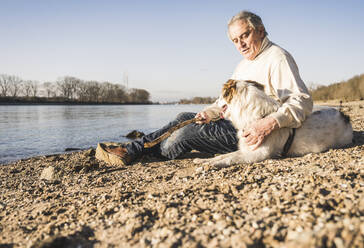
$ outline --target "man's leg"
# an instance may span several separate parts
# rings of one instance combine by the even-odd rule
[[[127,149],[128,156],[130,156],[132,160],[144,154],[154,153],[156,154],[160,154],[160,144],[158,144],[151,148],[144,148],[144,143],[150,142],[167,132],[170,128],[184,121],[194,118],[196,114],[194,113],[181,113],[172,121],[160,129],[157,130],[151,133],[146,135],[141,138],[128,143],[125,145],[126,151]],[[191,125],[186,125],[189,126]]]
[[[158,130],[126,144],[124,148],[118,148],[112,152],[123,156],[127,157],[126,161],[131,161],[144,154],[152,153],[160,155],[170,159],[173,159],[181,155],[194,149],[202,152],[213,153],[227,153],[237,150],[237,145],[238,141],[236,137],[236,131],[230,121],[222,120],[201,125],[193,123],[175,131],[170,137],[155,146],[151,148],[144,148],[144,143],[149,142],[157,138],[166,132],[172,127],[183,121],[191,119],[195,117],[196,113],[182,113],[177,116],[177,118]]]
[[[212,153],[229,153],[237,150],[238,140],[236,136],[237,132],[230,121],[222,119],[218,121],[200,125],[194,123],[186,126],[176,131],[169,137],[160,143],[160,154],[170,159],[173,159],[183,154],[192,150],[197,150],[201,152]]]

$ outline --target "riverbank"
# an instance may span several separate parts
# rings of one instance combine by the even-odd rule
[[[345,103],[341,110],[350,116],[354,130],[354,143],[349,147],[342,149],[334,149],[318,154],[309,154],[303,157],[267,160],[259,163],[239,165],[219,170],[213,170],[192,164],[192,158],[201,154],[191,153],[178,160],[166,161],[145,157],[133,165],[126,167],[110,166],[95,159],[94,150],[31,158],[0,166],[0,247],[116,247],[247,247],[255,245],[259,247],[363,247],[364,236],[364,101],[355,104]]]

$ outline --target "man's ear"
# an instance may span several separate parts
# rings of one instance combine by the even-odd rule
[[[259,26],[257,29],[259,36],[259,37],[263,39],[265,35],[265,28],[263,26]]]

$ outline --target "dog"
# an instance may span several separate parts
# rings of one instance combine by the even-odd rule
[[[331,148],[337,148],[345,146],[351,143],[353,138],[353,132],[349,117],[332,107],[316,107],[297,130],[290,128],[282,128],[275,130],[269,135],[268,135],[260,146],[254,150],[247,145],[242,135],[243,131],[252,123],[278,110],[281,105],[278,101],[269,96],[264,93],[264,86],[252,81],[242,81],[230,80],[223,86],[222,95],[227,107],[222,117],[229,119],[237,130],[238,144],[238,150],[234,152],[218,156],[208,159],[195,159],[193,163],[200,164],[208,164],[217,167],[225,167],[240,163],[250,163],[262,161],[271,158],[282,157],[283,153],[287,156],[301,156],[310,153],[317,153],[325,151]],[[292,141],[292,133],[295,132],[295,134]],[[287,147],[287,143],[291,145]]]

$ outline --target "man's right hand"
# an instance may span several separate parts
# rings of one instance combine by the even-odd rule
[[[195,118],[197,119],[196,123],[199,124],[208,124],[211,120],[211,118],[205,113],[207,112],[201,111],[203,112],[198,112],[200,113],[196,114]]]

